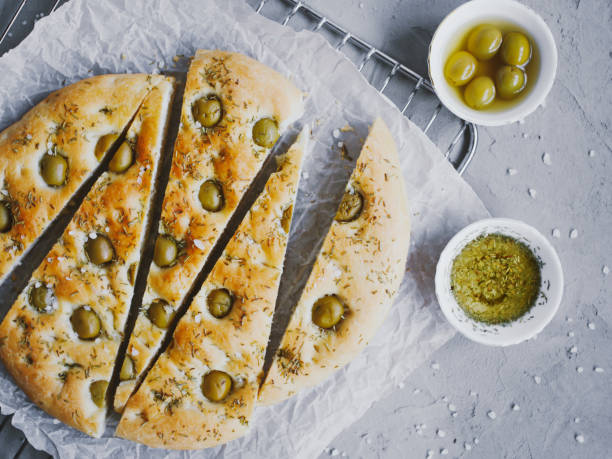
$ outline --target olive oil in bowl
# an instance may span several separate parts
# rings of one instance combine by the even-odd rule
[[[478,237],[465,246],[453,261],[451,272],[451,289],[458,305],[474,320],[488,324],[502,324],[511,322],[525,315],[535,304],[541,289],[540,265],[533,253],[525,244],[505,235],[499,234],[491,234]]]
[[[540,56],[535,42],[525,30],[513,23],[495,20],[492,20],[466,28],[449,47],[444,69],[445,80],[458,100],[475,110],[497,112],[506,110],[522,102],[535,85],[540,73]]]

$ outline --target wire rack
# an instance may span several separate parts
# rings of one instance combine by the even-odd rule
[[[299,30],[307,29],[324,35],[337,50],[341,51],[354,62],[357,68],[379,92],[396,104],[399,110],[418,125],[443,152],[445,156],[461,175],[465,171],[473,158],[477,147],[478,135],[476,126],[459,119],[443,107],[428,79],[376,47],[347,30],[331,19],[301,1],[295,0],[246,0],[257,12],[284,25]],[[20,0],[19,5],[5,17],[11,17],[6,24],[0,23],[0,50],[6,51],[13,47],[31,31],[31,27],[21,27],[51,13],[68,0]],[[33,449],[22,434],[11,426],[10,416],[0,416],[0,443],[11,447],[3,450],[3,457],[45,458],[50,456]],[[22,20],[28,16],[30,21]]]

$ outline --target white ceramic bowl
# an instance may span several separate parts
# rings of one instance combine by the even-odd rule
[[[525,223],[516,220],[501,218],[491,218],[476,222],[463,229],[450,240],[441,254],[437,266],[435,280],[436,297],[446,318],[455,328],[469,339],[484,344],[498,346],[505,346],[519,343],[535,336],[549,323],[559,308],[563,291],[563,274],[559,258],[555,250],[548,240],[538,231]],[[506,235],[526,244],[532,251],[541,264],[541,283],[540,294],[533,308],[520,318],[507,324],[489,325],[475,320],[467,316],[462,308],[457,303],[451,289],[450,281],[452,265],[455,258],[468,243],[480,236],[494,233]]]
[[[430,44],[428,60],[430,79],[440,100],[449,110],[462,119],[481,125],[498,126],[522,120],[544,102],[553,84],[557,66],[557,51],[551,31],[539,15],[527,6],[512,0],[472,0],[460,6],[447,15],[437,28]],[[472,109],[465,104],[445,79],[444,67],[449,54],[458,38],[477,25],[489,21],[499,21],[515,23],[528,33],[539,52],[540,67],[535,84],[529,91],[516,105],[501,111],[480,111]]]

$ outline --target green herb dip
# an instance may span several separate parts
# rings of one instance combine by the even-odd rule
[[[510,237],[498,233],[479,237],[467,244],[453,262],[451,273],[451,288],[460,307],[473,319],[488,324],[503,324],[517,319],[530,310],[535,303],[539,293],[541,281],[540,266],[532,251],[524,244]]]

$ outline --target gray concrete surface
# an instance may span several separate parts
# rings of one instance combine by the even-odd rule
[[[545,106],[522,123],[500,128],[481,129],[477,156],[465,176],[494,216],[512,217],[526,221],[548,235],[561,256],[566,278],[565,296],[558,315],[536,340],[504,349],[487,348],[457,336],[414,373],[390,396],[375,403],[365,416],[337,437],[320,457],[383,458],[426,457],[429,450],[433,457],[518,458],[612,457],[612,274],[604,275],[603,266],[612,267],[612,140],[611,129],[612,73],[612,3],[608,0],[523,0],[539,12],[551,28],[559,49],[559,67],[556,82]],[[421,72],[425,72],[427,38],[442,18],[460,2],[445,0],[309,0],[305,1],[359,35]],[[11,457],[21,443],[17,432],[0,439],[0,457]],[[6,19],[6,10],[17,0],[0,0],[0,26]],[[19,457],[38,457],[32,448],[24,448]],[[29,3],[49,7],[54,2],[39,0]],[[541,161],[544,152],[551,156],[550,166]],[[534,199],[527,193],[530,188],[536,191]],[[516,175],[508,175],[508,169],[516,169]],[[553,236],[553,229],[559,229],[559,238]],[[568,236],[576,228],[577,238]],[[21,26],[26,33],[29,24]]]

